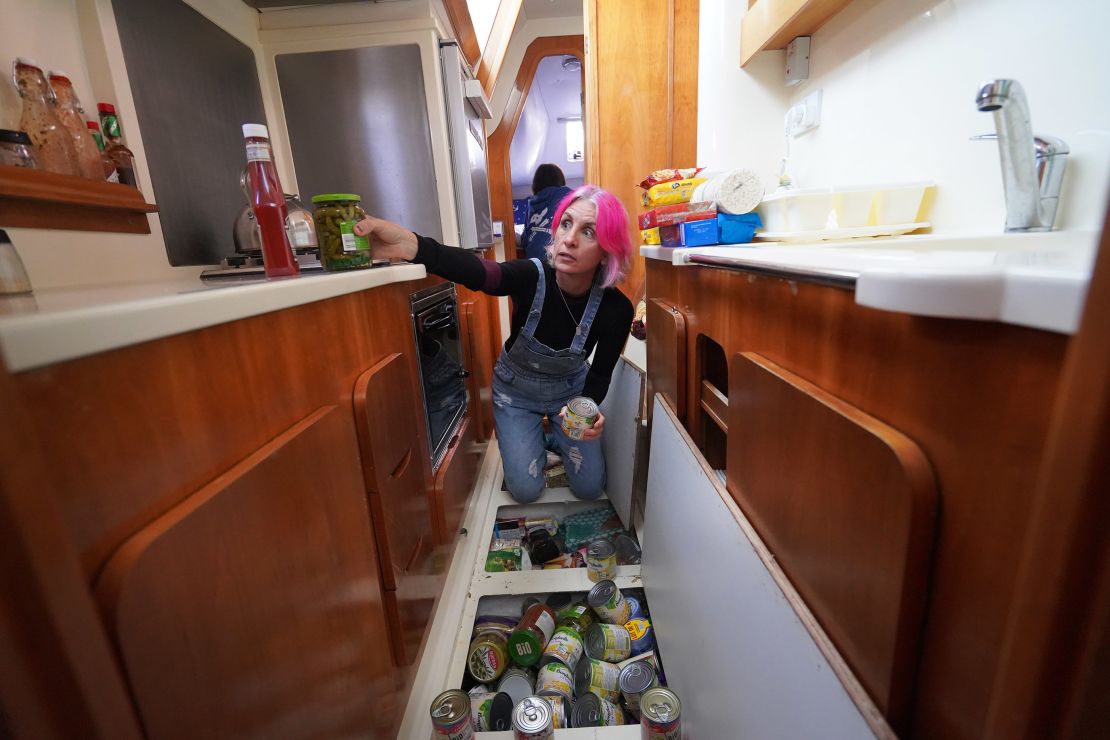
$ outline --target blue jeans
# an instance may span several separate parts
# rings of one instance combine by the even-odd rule
[[[493,415],[503,464],[506,487],[514,500],[521,503],[531,503],[539,498],[545,486],[544,468],[546,457],[542,419],[545,414],[551,418],[552,440],[563,459],[571,491],[577,498],[589,500],[598,498],[605,488],[605,463],[600,439],[585,441],[570,439],[563,433],[558,414],[568,400],[579,393],[574,388],[558,388],[560,381],[552,383],[514,373],[505,364],[498,362],[493,383]]]

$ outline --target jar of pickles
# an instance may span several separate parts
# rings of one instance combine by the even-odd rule
[[[361,196],[354,194],[334,193],[313,196],[314,219],[322,266],[328,271],[337,271],[369,267],[371,263],[370,246],[367,237],[354,235],[353,226],[367,216],[360,206]]]

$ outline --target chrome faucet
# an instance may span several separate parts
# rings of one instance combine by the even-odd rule
[[[1023,88],[1017,80],[997,79],[982,85],[976,96],[978,111],[993,113],[997,133],[972,138],[998,140],[1007,213],[1005,231],[1047,231],[1053,228],[1062,181],[1069,151],[1064,141],[1051,136],[1033,136],[1028,105]]]

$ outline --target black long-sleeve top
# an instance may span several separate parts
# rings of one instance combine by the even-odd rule
[[[424,265],[429,272],[474,290],[497,296],[509,296],[514,301],[510,335],[505,344],[506,349],[510,349],[525,324],[535,294],[537,282],[537,268],[531,260],[513,260],[500,263],[485,259],[469,251],[445,246],[430,238],[417,235],[418,250],[415,262]],[[613,370],[627,340],[633,316],[633,308],[629,299],[614,286],[605,290],[586,342],[586,355],[594,351],[593,361],[586,378],[582,394],[600,403],[607,393]],[[543,269],[546,282],[544,303],[534,337],[553,350],[569,348],[588,303],[589,294],[575,297],[560,293],[554,269],[545,263]]]

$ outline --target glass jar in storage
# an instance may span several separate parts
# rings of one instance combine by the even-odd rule
[[[360,205],[361,197],[355,194],[339,194],[319,194],[311,198],[314,208],[313,218],[315,222],[321,262],[325,270],[334,271],[369,267],[371,263],[370,246],[367,237],[354,235],[353,226],[367,216]]]
[[[4,129],[0,129],[0,165],[37,169],[39,166],[35,157],[33,145],[30,138],[25,132]]]

